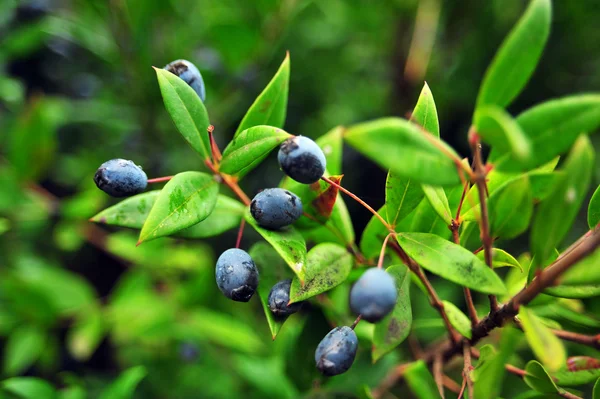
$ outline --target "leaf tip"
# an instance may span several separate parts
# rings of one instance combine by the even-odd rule
[[[139,239],[136,244],[136,247],[140,246],[143,242],[144,241],[143,239]]]

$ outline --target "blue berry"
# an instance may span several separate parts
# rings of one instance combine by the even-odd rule
[[[296,181],[306,184],[311,184],[317,181],[323,176],[326,166],[326,159],[320,147],[312,140],[303,136],[296,136],[288,139],[281,144],[278,154],[278,160],[281,167],[285,174]]]
[[[254,197],[250,205],[251,214],[260,226],[270,229],[278,229],[290,225],[302,215],[303,211],[302,203],[299,197],[289,191],[279,188],[264,189]]]
[[[394,278],[385,271],[378,268],[370,268],[362,275],[352,288],[350,294],[350,306],[352,311],[356,314],[360,314],[364,320],[374,323],[382,319],[393,310],[397,299],[397,291]]]
[[[333,376],[341,374],[347,371],[352,365],[355,358],[358,346],[358,340],[355,331],[347,326],[335,328],[328,333],[319,344],[316,350],[315,355],[316,367],[324,376]]]
[[[282,281],[281,281],[274,285],[271,290],[268,297],[268,304],[271,311],[275,316],[279,316],[281,317],[288,316],[300,310],[303,302],[298,302],[288,305],[290,298],[291,279],[287,279]]]
[[[140,193],[147,187],[147,176],[140,166],[135,165],[132,161],[123,159],[113,159],[102,164],[95,173],[94,180],[98,188],[110,195],[114,197],[125,197]]]
[[[181,344],[179,350],[180,357],[187,362],[193,362],[197,360],[199,355],[199,349],[196,344],[192,342],[187,341],[182,343]]]
[[[221,254],[216,263],[216,281],[219,288],[225,296],[235,301],[244,302],[248,302],[254,293],[258,285],[258,270],[253,260],[248,253],[240,249],[233,248],[227,250]]]
[[[167,64],[164,69],[176,75],[186,82],[198,95],[203,102],[205,101],[205,85],[201,74],[195,65],[186,60],[180,59]]]

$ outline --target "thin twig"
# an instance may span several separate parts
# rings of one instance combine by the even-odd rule
[[[165,182],[170,180],[175,176],[164,176],[166,177],[161,177],[149,179],[147,181],[148,184]]]
[[[214,138],[214,126],[210,125],[207,129],[209,135],[209,139],[211,148],[211,152],[214,164],[218,165],[222,158],[222,155]]]
[[[228,186],[238,197],[244,204],[244,205],[249,206],[251,202],[250,200],[239,186],[234,178],[228,175],[221,173],[216,169],[214,165],[209,162],[211,161],[206,160],[205,163],[210,170],[216,175],[220,178],[221,182]]]
[[[235,249],[236,248],[240,248],[240,246],[244,230],[245,224],[245,219],[242,218],[241,221],[237,236]]]
[[[471,356],[470,345],[466,340],[463,346],[464,367],[463,372],[463,376],[466,381],[468,391],[468,395],[469,399],[473,399],[474,397],[473,386],[473,382],[471,378],[470,374],[473,368],[471,361]]]
[[[350,327],[353,331],[355,328],[362,319],[362,315],[359,315],[355,320],[351,326],[352,327]]]
[[[389,239],[393,234],[391,233],[387,235],[383,242],[382,247],[380,253],[379,259],[378,260],[377,267],[381,269],[383,267],[383,263],[385,254],[385,252]]]
[[[444,385],[443,380],[443,360],[440,354],[434,358],[433,365],[433,376],[437,386],[439,392],[442,399],[445,399]]]
[[[460,390],[461,387],[452,379],[448,376],[444,374],[443,377],[443,381],[444,387],[445,387],[452,392],[456,394],[458,394]]]

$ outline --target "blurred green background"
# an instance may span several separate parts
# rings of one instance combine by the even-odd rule
[[[0,342],[3,378],[16,375],[39,376],[67,392],[87,391],[94,398],[123,370],[141,365],[148,371],[136,394],[140,398],[275,398],[314,395],[354,397],[363,383],[375,387],[391,366],[410,356],[408,345],[371,366],[368,351],[360,351],[358,361],[349,373],[328,381],[318,376],[314,367],[313,350],[330,327],[323,314],[335,310],[347,315],[347,284],[333,291],[327,304],[312,304],[288,320],[276,342],[272,342],[258,299],[247,304],[231,303],[220,294],[214,282],[214,262],[219,252],[234,245],[236,231],[204,242],[160,239],[135,248],[136,232],[92,225],[86,220],[115,201],[96,189],[91,177],[104,160],[121,157],[140,164],[151,178],[202,167],[200,160],[179,136],[162,103],[152,66],[161,67],[174,59],[185,58],[199,66],[207,86],[206,104],[221,149],[228,142],[248,107],[275,72],[289,49],[291,57],[290,93],[286,131],[316,138],[333,127],[390,115],[404,116],[410,112],[426,79],[436,99],[443,138],[467,157],[466,137],[480,80],[500,43],[528,3],[520,0],[387,0],[383,1],[233,0],[206,1],[190,0],[40,0],[26,1],[0,0]],[[555,1],[551,38],[534,77],[510,110],[515,113],[547,98],[600,89],[600,3],[594,0]],[[346,147],[344,155],[344,184],[377,209],[384,201],[385,172]],[[414,292],[415,328],[423,344],[441,334],[442,327],[424,297]],[[261,188],[277,185],[283,175],[271,156],[241,184],[251,197]],[[347,200],[358,237],[371,216],[367,211]],[[462,305],[460,288],[435,281],[442,297]],[[248,231],[243,245],[260,240]],[[369,336],[368,325],[358,335]]]

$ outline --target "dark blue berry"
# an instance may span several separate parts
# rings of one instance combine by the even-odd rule
[[[234,248],[227,250],[221,254],[217,261],[216,268],[216,281],[219,288],[225,296],[235,301],[244,302],[248,302],[254,293],[258,285],[258,270],[253,260],[248,253],[240,249]]]
[[[323,176],[326,166],[326,159],[320,147],[312,140],[303,136],[296,136],[288,139],[281,144],[278,154],[278,160],[281,167],[285,174],[291,178],[301,183],[307,184],[311,184],[317,181]]]
[[[271,311],[274,315],[282,317],[284,316],[288,316],[299,311],[302,305],[302,302],[293,303],[288,305],[290,298],[291,279],[287,279],[279,282],[272,287],[268,297],[268,304]]]
[[[180,351],[180,357],[185,361],[189,362],[193,362],[197,360],[199,355],[199,348],[195,343],[191,342],[183,342],[180,346],[179,353]]]
[[[94,180],[98,188],[110,195],[114,197],[125,197],[140,193],[147,187],[147,176],[140,166],[135,165],[132,161],[123,159],[113,159],[102,164],[95,173]]]
[[[250,206],[251,214],[260,226],[270,229],[278,229],[290,225],[302,215],[303,211],[302,203],[299,197],[289,191],[279,188],[266,189],[257,194],[253,199]]]
[[[203,102],[205,101],[205,85],[201,74],[195,65],[186,60],[180,59],[167,64],[164,69],[176,75],[186,82],[198,95]]]
[[[394,278],[385,271],[378,268],[370,268],[362,275],[352,288],[350,294],[350,306],[352,311],[356,314],[360,314],[364,320],[374,323],[380,320],[392,311],[396,303],[397,297],[397,291]]]
[[[316,367],[324,376],[333,376],[341,374],[347,371],[352,365],[356,355],[358,344],[358,340],[355,331],[347,326],[335,328],[328,333],[319,344],[316,350],[315,355]]]

